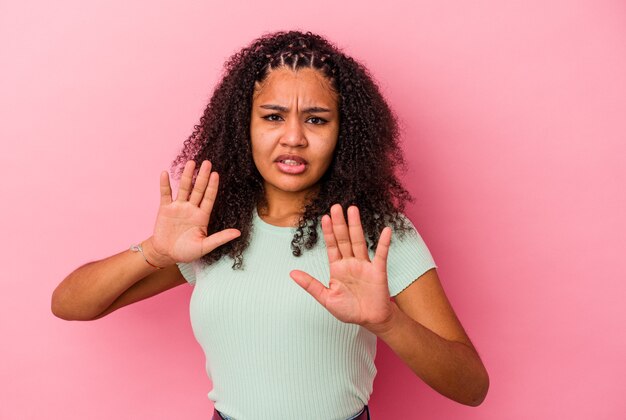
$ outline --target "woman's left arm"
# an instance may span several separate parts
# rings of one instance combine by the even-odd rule
[[[479,406],[485,398],[489,387],[489,379],[488,374],[479,356],[453,310],[440,283],[436,270],[433,268],[425,273],[395,297],[395,303],[391,301],[392,315],[388,321],[382,324],[366,327],[387,344],[424,382],[443,395],[465,405]]]
[[[322,226],[329,261],[330,273],[329,288],[307,273],[294,269],[290,276],[340,321],[358,324],[368,329],[389,345],[396,354],[423,380],[436,391],[462,404],[477,406],[485,399],[489,385],[488,374],[480,358],[455,314],[442,288],[435,269],[429,270],[396,296],[395,302],[390,300],[387,272],[387,260],[392,230],[386,227],[381,234],[374,257],[370,260],[357,207],[351,206],[348,210],[348,224],[345,219],[340,205],[333,205],[330,216],[322,216]]]

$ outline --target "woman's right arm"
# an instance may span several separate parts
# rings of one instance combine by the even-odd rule
[[[142,244],[145,257],[150,263],[163,268],[159,270],[146,262],[140,252],[128,250],[104,259],[83,265],[66,277],[57,287],[52,296],[52,312],[59,318],[70,320],[91,320],[100,318],[119,308],[165,291],[186,282],[175,262],[189,262],[199,258],[241,234],[237,229],[226,229],[207,236],[207,227],[219,184],[218,174],[211,171],[211,164],[207,161],[203,162],[192,189],[195,162],[188,161],[183,171],[177,198],[173,200],[167,171],[161,174],[161,201],[153,235]]]
[[[52,296],[52,311],[55,316],[67,320],[92,320],[100,318],[126,305],[148,298],[186,282],[175,264],[169,266],[159,270],[147,264],[140,253],[128,250],[101,260],[88,263],[80,267],[67,276],[56,288]],[[144,254],[149,255],[149,240],[143,242]]]

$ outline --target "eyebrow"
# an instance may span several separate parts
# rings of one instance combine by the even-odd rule
[[[268,109],[273,110],[284,112],[288,112],[290,110],[286,107],[285,107],[279,105],[271,104],[268,104],[264,105],[260,105],[260,108]],[[302,111],[306,113],[318,113],[331,112],[331,110],[326,108],[314,106],[315,107],[311,107],[303,109]]]

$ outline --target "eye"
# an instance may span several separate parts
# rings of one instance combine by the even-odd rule
[[[283,118],[280,115],[276,114],[272,114],[264,116],[262,118],[268,121],[274,122],[277,121],[281,121],[279,120]]]
[[[315,125],[322,125],[328,122],[328,121],[322,118],[318,117],[312,117],[308,119]]]

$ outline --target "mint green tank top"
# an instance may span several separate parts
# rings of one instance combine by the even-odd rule
[[[339,321],[288,276],[292,269],[304,270],[328,287],[329,271],[325,245],[320,227],[318,244],[312,250],[304,250],[300,257],[293,256],[290,245],[295,229],[267,224],[255,212],[250,244],[243,254],[243,270],[232,270],[232,259],[226,257],[208,266],[199,261],[178,264],[181,273],[194,288],[190,304],[190,316],[194,335],[205,352],[207,373],[213,384],[208,396],[220,412],[238,420],[290,419],[308,420],[331,419],[344,420],[359,412],[368,402],[377,370],[374,363],[377,337],[361,326]],[[403,237],[393,235],[388,257],[389,295],[395,296],[428,270],[436,267],[430,252],[419,234],[409,221],[414,230]]]

